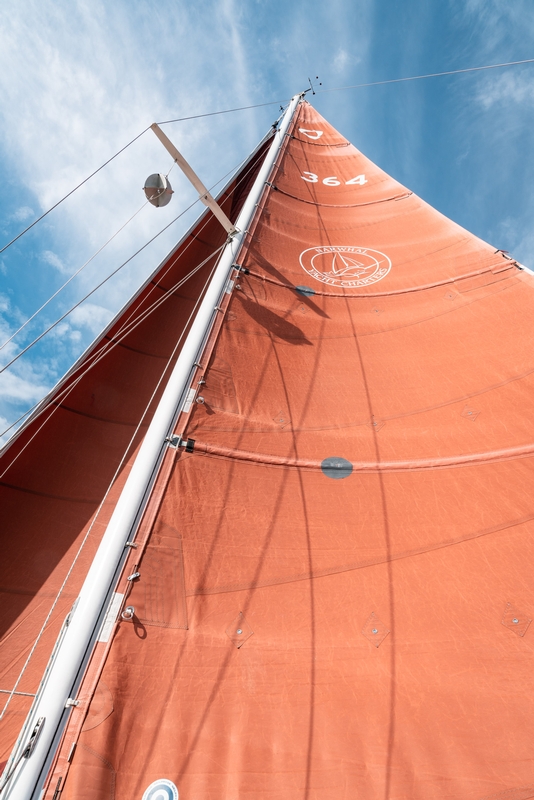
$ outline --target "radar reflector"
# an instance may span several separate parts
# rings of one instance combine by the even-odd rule
[[[157,207],[161,207],[165,206],[170,202],[173,192],[170,182],[163,174],[152,174],[146,179],[144,187],[144,192],[147,199],[151,204]]]

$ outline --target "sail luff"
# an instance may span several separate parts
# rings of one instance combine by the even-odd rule
[[[87,650],[93,638],[112,585],[127,540],[139,516],[140,508],[164,450],[166,438],[188,386],[196,358],[217,313],[216,308],[242,244],[245,239],[259,199],[302,95],[298,94],[293,97],[283,117],[260,170],[236,222],[237,232],[227,243],[160,401],[82,588],[71,620],[27,720],[26,730],[31,732],[40,718],[46,718],[30,758],[21,760],[5,790],[5,799],[24,800],[39,794],[50,749],[62,720],[67,702]],[[25,749],[27,742],[23,738],[12,756],[11,763],[16,762],[20,752]]]

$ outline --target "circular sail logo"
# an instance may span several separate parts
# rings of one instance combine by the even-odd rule
[[[300,263],[303,268],[310,276],[323,283],[334,286],[345,287],[364,287],[383,279],[389,272],[391,268],[391,262],[388,256],[376,250],[364,247],[346,246],[326,246],[309,248],[302,252],[300,256]]]
[[[174,783],[166,779],[158,779],[151,784],[144,792],[142,800],[178,800],[178,790]]]

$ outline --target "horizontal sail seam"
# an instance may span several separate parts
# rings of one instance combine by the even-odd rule
[[[311,200],[295,196],[276,186],[273,186],[273,189],[282,194],[292,199],[309,204],[329,208],[352,208],[361,207],[384,203],[394,200],[399,200],[407,198],[414,194],[411,191],[396,195],[380,199],[362,203],[342,204],[329,204]]]
[[[10,484],[0,480],[0,486],[16,491],[22,492],[42,497],[49,499],[75,503],[90,504],[94,505],[99,502],[99,499],[91,498],[72,497],[56,495],[27,488]]]
[[[136,425],[136,421],[131,422],[107,418],[94,415],[88,413],[65,405],[61,403],[52,402],[50,405],[80,416],[100,422],[113,425],[119,425],[134,428]],[[142,430],[147,427],[147,424],[140,426],[141,431]]]
[[[340,564],[322,569],[316,569],[309,572],[270,578],[238,584],[231,584],[215,586],[194,587],[185,591],[187,596],[204,595],[228,593],[256,588],[273,586],[330,576],[376,566],[394,561],[412,558],[446,548],[463,544],[496,533],[501,533],[528,523],[534,521],[534,515],[528,515],[521,518],[501,523],[492,527],[472,532],[466,535],[438,542],[421,547],[390,554],[385,557],[383,555],[359,561],[353,561],[346,564]]]
[[[473,297],[468,297],[468,291],[462,293],[462,304],[450,304],[449,308],[438,313],[423,317],[407,323],[390,327],[382,327],[372,330],[358,332],[358,338],[385,335],[389,333],[430,322],[448,314],[456,313],[475,303],[480,303],[497,294],[509,290],[519,283],[519,279],[511,275],[496,281],[477,287],[479,289],[496,286],[501,287],[488,294],[480,295]],[[354,340],[354,334],[328,336],[324,335],[314,336],[308,332],[306,337],[310,342],[330,340]],[[228,324],[228,329],[249,336],[263,337],[270,338],[272,334],[237,327],[233,324]],[[281,341],[290,342],[302,338],[297,336],[292,340],[290,336]],[[476,291],[472,288],[469,292]],[[347,294],[347,298],[352,297]],[[484,388],[483,392],[488,391]]]
[[[118,345],[122,348],[140,355],[145,356],[149,358],[154,358],[163,360],[167,360],[168,356],[166,355],[159,355],[155,354],[132,347],[128,345],[121,341],[107,335],[103,337],[103,338]]]
[[[295,141],[303,143],[309,145],[314,146],[335,148],[339,148],[344,147],[351,146],[351,142],[348,141],[335,144],[330,143],[313,141],[309,140],[304,140],[300,138],[295,136],[291,136],[290,138]]]
[[[534,456],[534,442],[525,445],[482,453],[452,456],[440,458],[416,459],[401,461],[387,461],[351,462],[353,472],[367,473],[372,472],[384,472],[417,471],[450,468],[475,465],[480,465],[489,463],[530,457]],[[248,451],[200,442],[196,440],[193,454],[200,454],[269,466],[274,466],[297,469],[322,470],[322,462],[317,460],[292,458]]]
[[[327,297],[333,297],[362,299],[373,297],[384,297],[398,295],[431,289],[446,285],[450,285],[467,279],[489,273],[496,274],[509,270],[515,267],[519,268],[516,261],[511,261],[501,266],[501,264],[492,265],[481,270],[473,271],[456,277],[444,279],[443,280],[414,287],[410,287],[386,292],[379,292],[354,294],[350,294],[339,292],[326,292],[318,290],[314,290],[314,294]],[[258,273],[249,268],[249,274],[253,277],[265,282],[293,290],[297,290],[293,284],[285,283],[266,275]]]

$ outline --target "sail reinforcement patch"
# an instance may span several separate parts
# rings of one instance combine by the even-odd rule
[[[328,457],[322,461],[321,468],[324,475],[333,479],[342,479],[350,476],[353,470],[353,466],[351,462],[341,457]]]

